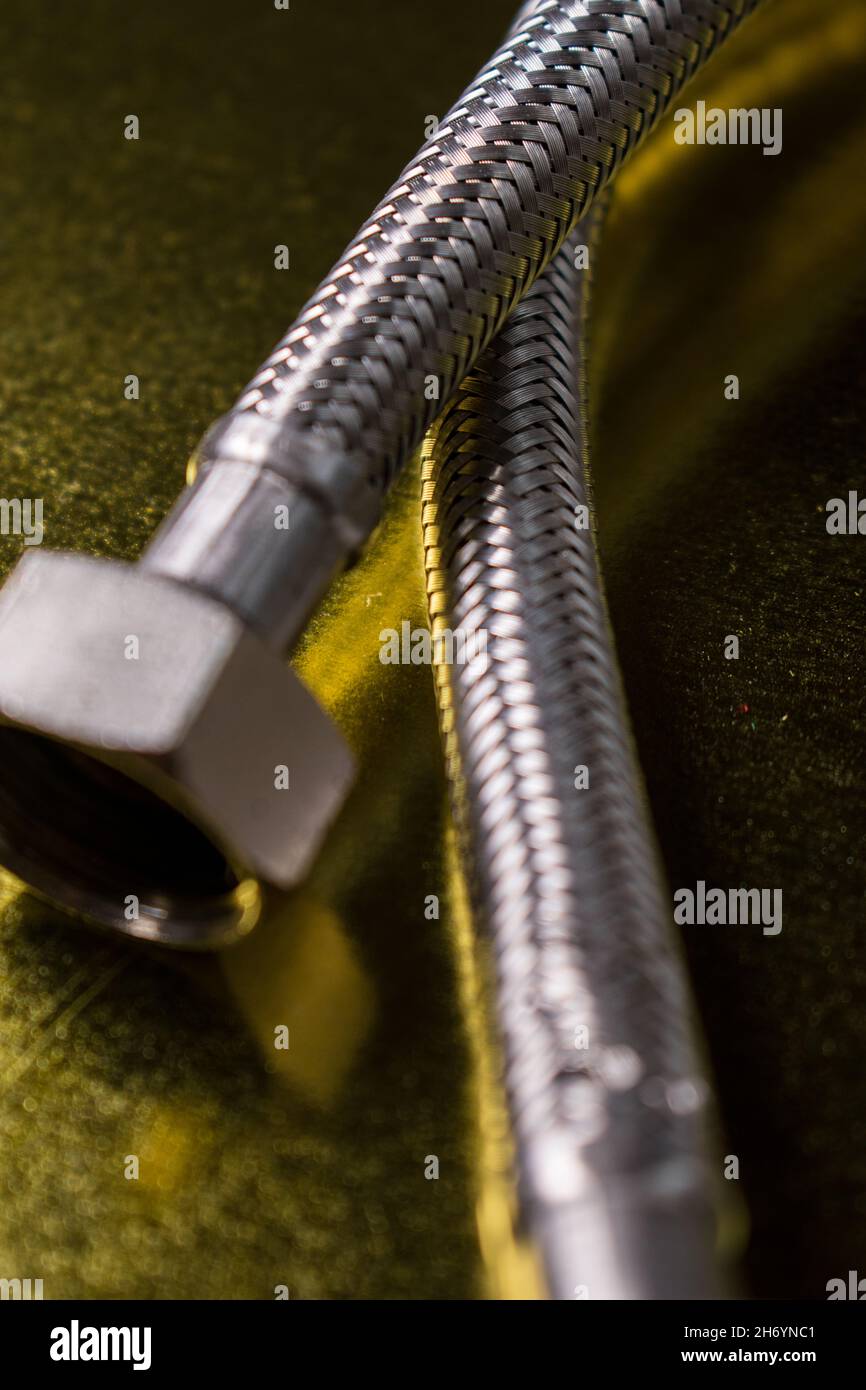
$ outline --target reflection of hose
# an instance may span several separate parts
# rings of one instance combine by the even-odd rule
[[[591,252],[601,210],[589,217],[526,297],[451,402],[425,445],[425,549],[434,637],[449,628],[465,641],[454,652],[487,652],[473,662],[441,664],[437,671],[449,774],[474,873],[475,897],[493,948],[499,1016],[524,1209],[541,1250],[552,1296],[572,1298],[581,1287],[592,1297],[714,1297],[713,1193],[704,1158],[704,1087],[691,1042],[684,980],[670,941],[671,909],[663,898],[631,751],[607,621],[588,516],[582,341],[589,272],[574,268],[581,244]]]
[[[368,535],[377,518],[383,493],[467,371],[603,187],[696,70],[759,0],[543,0],[508,37],[380,204],[230,412],[202,442],[197,482],[170,516],[145,557],[145,567],[181,578],[215,593],[278,645],[291,647],[333,575]],[[282,503],[293,509],[292,531],[273,537],[274,506]]]

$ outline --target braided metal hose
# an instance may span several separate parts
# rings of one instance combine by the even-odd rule
[[[228,414],[201,442],[198,479],[163,525],[143,560],[146,568],[194,584],[222,600],[275,645],[289,648],[334,575],[361,545],[377,521],[384,492],[455,388],[595,198],[698,68],[760,0],[548,0],[519,15],[519,23],[402,174]],[[292,533],[275,535],[272,520],[277,504],[291,507]]]
[[[590,552],[565,523],[581,422],[573,387],[579,325],[565,260],[533,288],[604,186],[702,63],[760,0],[543,0],[518,25],[394,186],[231,411],[203,440],[196,481],[172,511],[137,568],[48,553],[24,557],[0,599],[0,706],[6,773],[0,816],[0,858],[52,899],[125,933],[181,944],[215,944],[247,929],[258,908],[259,882],[290,886],[303,875],[350,779],[350,759],[337,734],[282,662],[332,578],[370,535],[390,481],[525,294],[533,296],[474,386],[502,444],[502,419],[518,433],[522,463],[508,474],[509,511],[491,496],[479,500],[486,553],[443,545],[456,614],[468,623],[480,603],[505,642],[503,662],[460,696],[476,833],[483,835],[510,1046],[509,1073],[526,1186],[555,1292],[588,1283],[593,1294],[647,1289],[654,1240],[666,1290],[698,1293],[708,1285],[698,1233],[706,1203],[698,1156],[700,1096],[686,1030],[680,976],[665,944],[651,859],[629,765]],[[499,395],[500,377],[542,350],[537,317],[544,317],[548,380],[534,403]],[[579,815],[564,814],[568,769],[586,762],[593,787],[578,796]],[[116,656],[132,632],[149,656],[135,672]],[[177,813],[187,817],[197,833],[190,854],[178,854]],[[288,745],[292,751],[292,800],[273,781]],[[550,435],[547,481],[541,484],[534,436]],[[121,845],[146,845],[145,863],[118,863]],[[94,801],[101,817],[68,817],[62,808]],[[289,530],[274,526],[275,508],[288,508]],[[572,1045],[585,1027],[589,1054]],[[160,834],[137,836],[143,819]]]
[[[702,1095],[681,974],[669,946],[665,913],[632,767],[589,533],[574,530],[574,508],[584,497],[582,416],[577,395],[581,298],[566,254],[538,281],[604,186],[703,62],[760,0],[547,0],[520,10],[516,27],[383,200],[232,409],[201,442],[196,482],[165,522],[143,560],[145,568],[199,586],[220,599],[277,646],[290,648],[333,576],[370,534],[391,480],[523,297],[530,297],[450,411],[436,437],[443,457],[433,504],[442,534],[443,585],[457,626],[487,623],[498,640],[493,665],[477,684],[455,679],[455,705],[484,903],[496,951],[510,1090],[524,1193],[554,1296],[653,1296],[708,1296],[717,1291],[710,1259],[713,1202],[703,1168]],[[291,508],[291,532],[275,534],[272,509],[281,502]],[[590,790],[574,790],[575,765],[589,767]],[[461,442],[478,457],[463,476]]]
[[[721,1291],[714,1260],[714,1203],[719,1190],[707,1167],[706,1088],[693,1044],[687,988],[671,939],[671,910],[662,890],[628,733],[591,530],[580,525],[589,512],[584,357],[589,273],[574,267],[577,247],[592,244],[602,217],[595,210],[527,295],[447,408],[424,446],[424,538],[434,650],[444,650],[443,628],[459,631],[468,652],[487,656],[436,667],[449,776],[472,865],[477,906],[491,942],[522,1201],[555,1298],[595,1298],[714,1297]]]

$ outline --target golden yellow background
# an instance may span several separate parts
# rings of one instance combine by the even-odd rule
[[[618,179],[595,281],[592,371],[596,492],[611,608],[664,856],[674,884],[702,878],[784,886],[785,928],[779,940],[710,936],[686,943],[753,1230],[746,1268],[757,1293],[814,1295],[866,1257],[866,870],[863,540],[826,537],[820,506],[865,482],[866,8],[857,1],[776,0],[742,30],[689,91],[689,101],[784,108],[784,150],[676,147],[669,120]],[[218,959],[188,959],[120,944],[73,925],[4,878],[0,949],[0,1277],[43,1278],[46,1297],[271,1298],[277,1284],[301,1298],[466,1298],[537,1293],[530,1254],[512,1242],[503,1172],[508,1140],[484,1028],[463,885],[455,868],[430,669],[379,664],[379,630],[426,621],[417,468],[402,476],[369,554],[331,593],[297,657],[298,669],[342,725],[360,758],[360,781],[308,884],[237,949]],[[229,0],[134,5],[7,0],[0,15],[0,475],[4,496],[44,497],[47,545],[134,558],[181,485],[189,451],[212,418],[223,412],[408,156],[498,41],[512,14],[508,4],[293,4],[288,14]],[[725,633],[741,634],[741,662],[721,661]],[[4,573],[16,560],[21,538],[1,538]],[[291,271],[273,269],[275,244],[290,246]],[[738,373],[742,399],[724,401],[723,378]],[[126,114],[140,116],[140,141],[122,138]],[[126,374],[140,375],[141,400],[124,400]],[[276,1025],[289,1026],[290,1051],[273,1050]],[[424,1180],[427,1155],[440,1159],[439,1181]],[[139,1181],[122,1176],[130,1154],[140,1158]],[[440,896],[440,920],[424,917],[429,894]]]

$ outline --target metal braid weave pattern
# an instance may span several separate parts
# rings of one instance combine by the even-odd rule
[[[375,211],[202,451],[205,465],[233,454],[225,433],[238,418],[257,417],[267,439],[269,424],[280,424],[281,445],[314,427],[320,445],[348,463],[351,473],[376,496],[384,491],[438,412],[540,271],[547,265],[593,200],[695,71],[760,0],[547,0],[521,20]],[[439,381],[437,400],[424,387],[431,375]]]
[[[589,272],[575,268],[574,251],[595,236],[599,208],[582,226],[523,301],[456,395],[425,443],[424,537],[433,638],[446,627],[460,632],[470,653],[487,637],[487,661],[437,666],[449,775],[474,874],[474,897],[493,946],[498,1008],[523,1198],[555,1297],[573,1297],[578,1286],[596,1297],[703,1297],[716,1294],[713,1252],[713,1185],[707,1172],[706,1091],[693,1046],[687,990],[671,940],[671,907],[659,881],[652,838],[636,772],[590,528],[585,429],[583,330]],[[589,788],[576,786],[578,767],[588,770]]]

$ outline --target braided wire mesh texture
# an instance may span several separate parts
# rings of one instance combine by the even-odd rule
[[[716,1293],[711,1212],[716,1190],[708,1176],[707,1091],[694,1050],[687,990],[671,938],[671,908],[663,893],[631,746],[591,531],[575,525],[589,512],[583,336],[590,274],[575,268],[575,249],[593,245],[602,216],[599,204],[527,296],[459,390],[425,443],[423,530],[434,645],[445,627],[464,636],[467,652],[482,650],[477,634],[487,634],[487,659],[436,666],[450,785],[473,874],[473,896],[492,945],[499,1019],[523,1200],[555,1297],[574,1297],[575,1287],[588,1288],[590,1297],[707,1297]],[[589,789],[575,789],[577,766],[588,768]]]
[[[327,449],[347,460],[375,492],[383,492],[451,393],[603,187],[699,67],[760,0],[551,0],[519,11],[520,29],[511,33],[387,194],[239,399],[227,421],[249,413],[285,426],[280,438],[314,429]],[[203,449],[202,460],[209,465],[221,456],[218,430]],[[424,386],[431,375],[439,380],[438,402]]]

